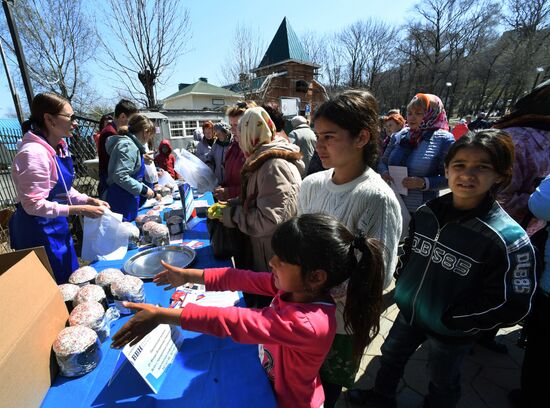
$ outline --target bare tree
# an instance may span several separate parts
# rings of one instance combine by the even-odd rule
[[[334,94],[340,90],[345,86],[345,77],[347,68],[344,62],[343,50],[342,50],[336,37],[329,37],[326,42],[328,51],[323,70],[323,76],[327,85],[327,91],[330,95]]]
[[[476,36],[480,28],[488,24],[487,20],[492,17],[486,3],[478,0],[424,0],[415,6],[415,11],[419,19],[412,20],[407,26],[407,33],[418,45],[420,53],[412,56],[423,68],[426,75],[426,81],[424,86],[432,92],[441,93],[445,88],[445,83],[449,79],[448,75],[453,66],[450,61],[457,49],[462,50],[471,39]]]
[[[373,19],[369,19],[364,21],[358,21],[344,28],[336,37],[342,50],[342,54],[347,66],[346,74],[348,86],[353,87],[365,86],[373,90],[377,87],[379,74],[391,65],[392,57],[392,44],[398,43],[398,30],[386,23]]]
[[[364,22],[364,34],[366,43],[365,47],[365,69],[364,73],[365,83],[372,91],[376,93],[379,81],[379,77],[383,71],[387,70],[395,61],[394,49],[395,45],[399,43],[399,35],[397,29],[384,22],[372,19],[370,19]]]
[[[505,16],[505,20],[509,26],[519,31],[524,37],[528,37],[536,35],[537,32],[544,30],[550,27],[550,1],[546,0],[508,0],[506,4],[509,12]]]
[[[133,98],[147,107],[152,108],[156,106],[155,88],[156,84],[164,84],[163,80],[167,79],[170,70],[175,68],[173,64],[188,50],[187,46],[191,35],[190,30],[190,19],[188,10],[184,8],[181,0],[107,0],[109,9],[107,13],[110,17],[105,19],[106,29],[110,30],[111,36],[102,36],[100,30],[99,35],[106,51],[107,57],[101,62],[113,72],[120,81],[120,87],[126,90]]]
[[[259,27],[254,28],[250,26],[238,23],[233,33],[231,46],[222,68],[223,81],[227,84],[239,82],[245,82],[252,79],[252,75],[250,74],[250,70],[256,68],[264,54],[267,47]]]
[[[506,104],[512,104],[529,89],[529,84],[535,74],[535,68],[541,64],[549,64],[548,53],[548,42],[550,38],[550,0],[507,0],[506,7],[505,20],[510,31],[507,36],[508,40],[507,48],[508,54],[507,62],[508,66],[508,74],[506,90],[504,92]],[[494,105],[499,102],[495,100]]]
[[[327,53],[327,35],[320,34],[312,30],[306,30],[300,37],[300,41],[305,51],[309,57],[311,62],[315,64],[320,65],[326,61]]]
[[[35,89],[39,91],[51,91],[61,95],[73,103],[75,109],[86,111],[87,106],[95,97],[95,93],[88,83],[88,75],[85,69],[86,64],[90,59],[94,50],[94,36],[89,17],[83,12],[83,0],[19,0],[13,10],[26,57],[28,70]],[[9,50],[13,53],[13,48],[10,42],[4,40]]]
[[[366,45],[366,35],[365,23],[358,21],[343,29],[337,36],[339,43],[343,50],[343,54],[347,65],[347,85],[350,87],[360,87],[363,83],[363,72],[366,62],[366,53],[365,49]]]

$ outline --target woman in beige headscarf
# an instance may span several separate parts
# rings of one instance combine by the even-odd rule
[[[270,241],[277,225],[297,214],[297,198],[301,182],[301,174],[305,171],[299,148],[283,139],[275,137],[275,126],[266,111],[259,106],[247,110],[239,122],[240,137],[239,144],[246,158],[242,171],[242,191],[240,197],[229,201],[229,206],[223,211],[223,222],[225,226],[236,227],[250,238],[251,253],[250,268],[256,271],[269,271],[269,261],[273,255]]]

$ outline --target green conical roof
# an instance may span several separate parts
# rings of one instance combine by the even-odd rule
[[[302,46],[296,34],[293,30],[285,17],[279,27],[264,56],[257,69],[291,59],[293,60],[312,63],[309,57]]]

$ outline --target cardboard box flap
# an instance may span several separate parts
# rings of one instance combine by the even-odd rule
[[[27,249],[24,250],[20,250],[4,254],[0,258],[0,275],[1,275],[27,255],[32,252],[34,252],[53,279],[55,275],[54,275],[45,250],[44,247],[36,247]]]
[[[55,281],[44,249],[39,248],[0,255],[0,325],[2,332],[0,339],[0,394],[5,405],[16,407],[32,407],[39,406],[50,385],[56,366],[51,364],[52,345],[57,335],[65,326],[68,316],[64,301]]]
[[[61,294],[49,271],[45,269],[44,261],[39,259],[39,252],[42,251],[47,265],[49,265],[44,249],[40,247],[39,251],[31,250],[20,251],[7,254],[0,257],[0,296],[2,308],[2,313],[0,319],[0,324],[3,334],[0,338],[0,363],[17,341],[20,336],[32,326],[33,322],[42,312],[48,304],[54,301],[60,304],[64,304]],[[65,318],[69,318],[67,312]]]

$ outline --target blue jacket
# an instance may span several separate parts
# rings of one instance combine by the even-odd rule
[[[528,204],[530,210],[534,216],[542,220],[550,221],[550,174],[541,183],[530,197]],[[546,240],[544,257],[545,261],[545,266],[540,281],[540,289],[550,296],[550,239]],[[547,228],[550,237],[550,224]]]
[[[452,192],[420,207],[411,220],[410,234],[406,241],[399,262],[395,295],[397,305],[409,323],[418,326],[432,334],[450,338],[473,336],[482,330],[514,325],[528,314],[536,284],[534,250],[525,231],[508,215],[496,201],[489,197],[475,209],[453,216]]]
[[[132,177],[140,171],[142,155],[144,152],[144,148],[134,135],[128,134],[126,135],[119,135],[108,137],[106,144],[106,150],[109,156],[107,184],[109,185],[116,184],[129,193],[135,196],[146,193],[148,186]]]
[[[449,132],[442,130],[424,132],[417,147],[413,148],[409,140],[409,128],[407,127],[392,136],[379,163],[378,170],[381,175],[388,171],[388,166],[407,166],[409,177],[415,176],[424,178],[426,185],[425,190],[409,190],[407,196],[401,196],[408,210],[412,213],[420,206],[429,200],[435,198],[439,195],[439,190],[447,188],[448,184],[444,174],[444,159],[450,147],[455,140],[453,135]]]

